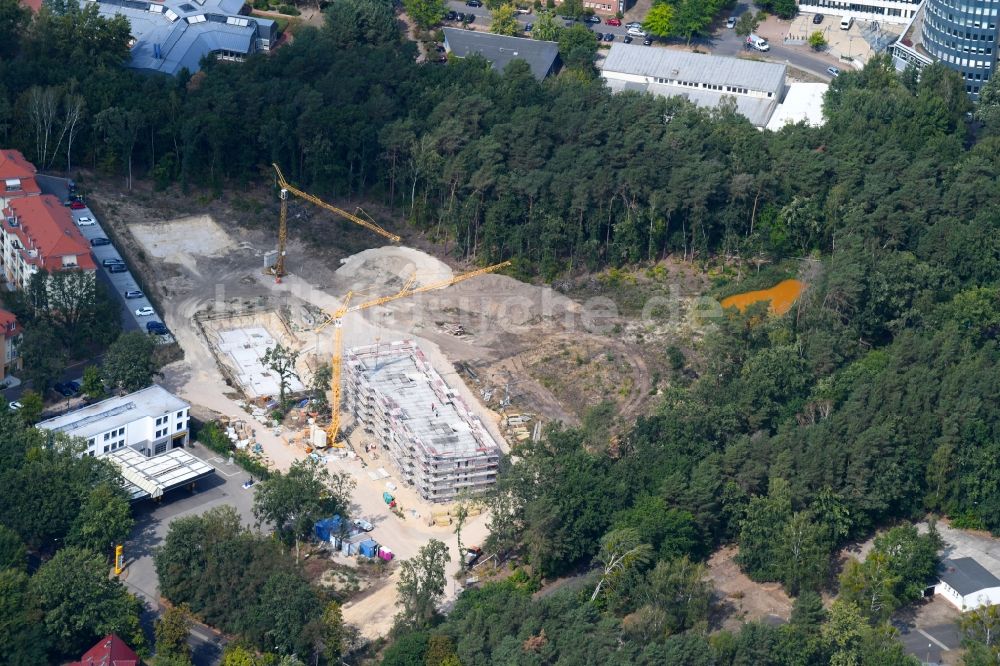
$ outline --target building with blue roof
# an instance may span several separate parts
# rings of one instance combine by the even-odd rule
[[[167,0],[160,2],[145,0],[96,0],[101,15],[108,17],[123,16],[129,20],[132,31],[131,58],[128,66],[135,69],[158,72],[173,76],[185,69],[192,73],[199,70],[201,59],[208,54],[222,60],[241,61],[253,53],[270,51],[277,40],[277,24],[272,20],[238,14],[243,6],[243,0]],[[95,0],[82,0],[83,6]]]

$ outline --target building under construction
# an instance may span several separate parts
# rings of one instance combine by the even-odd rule
[[[476,494],[495,483],[500,453],[498,445],[481,422],[454,390],[448,386],[412,341],[401,341],[353,348],[345,356],[346,401],[359,426],[378,439],[398,469],[401,479],[415,488],[425,500],[436,502],[452,502],[462,490]]]

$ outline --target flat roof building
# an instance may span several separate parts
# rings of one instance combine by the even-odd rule
[[[726,98],[734,99],[737,111],[757,127],[765,127],[785,92],[786,65],[781,64],[647,47],[636,45],[615,43],[611,48],[602,66],[602,75],[607,85],[615,92],[630,90],[645,92],[667,97],[683,97],[701,107],[715,108]]]
[[[524,60],[529,66],[536,79],[541,80],[555,71],[558,57],[558,43],[554,42],[516,37],[445,27],[443,31],[445,36],[444,45],[446,50],[456,56],[462,58],[474,55],[480,55],[490,62],[493,68],[502,72],[509,62],[517,59]]]
[[[347,403],[358,424],[375,437],[388,452],[403,481],[416,489],[423,499],[433,502],[453,501],[461,490],[476,492],[489,488],[496,480],[500,449],[481,421],[431,366],[419,348],[411,340],[353,348],[347,351],[345,358]]]
[[[176,75],[185,69],[192,73],[200,70],[200,60],[208,54],[222,60],[240,61],[257,52],[267,52],[274,46],[278,36],[276,23],[269,19],[240,15],[244,0],[166,0],[162,2],[146,0],[81,0],[81,7],[95,2],[101,15],[110,18],[121,14],[130,22],[133,38],[129,68]]]
[[[101,457],[127,447],[147,457],[158,455],[187,444],[189,437],[189,404],[157,385],[136,392],[104,400],[65,414],[40,422],[38,428],[82,438],[88,443],[85,455]]]
[[[132,448],[124,448],[108,454],[107,459],[118,468],[126,482],[126,489],[133,501],[146,498],[158,499],[171,490],[191,485],[215,472],[212,466],[182,449],[173,449],[160,455],[147,457]]]

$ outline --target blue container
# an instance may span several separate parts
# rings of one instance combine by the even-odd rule
[[[375,558],[378,553],[378,544],[373,539],[369,539],[360,543],[358,547],[360,555],[371,558]]]

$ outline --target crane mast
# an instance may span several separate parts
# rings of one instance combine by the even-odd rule
[[[278,240],[278,254],[276,262],[271,271],[274,275],[277,283],[286,275],[285,264],[287,237],[287,205],[290,194],[346,219],[384,237],[392,242],[398,242],[402,239],[397,235],[385,230],[373,221],[364,219],[341,209],[326,202],[315,196],[301,190],[288,183],[277,163],[272,163],[280,190],[279,196],[281,201]]]

